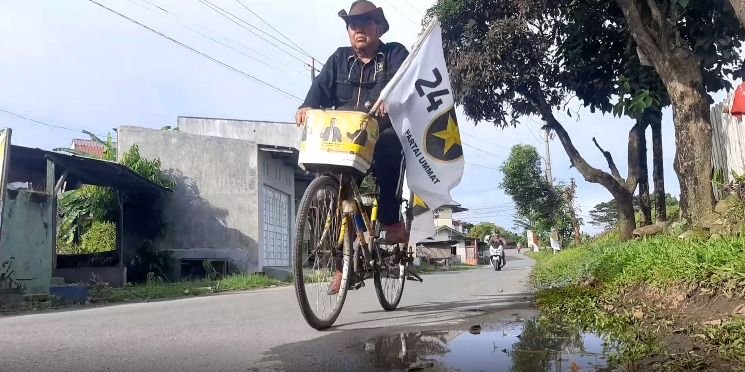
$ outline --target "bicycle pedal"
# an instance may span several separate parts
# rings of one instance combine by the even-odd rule
[[[365,286],[364,280],[359,282],[355,283],[351,289],[354,290],[358,290]]]
[[[423,282],[423,279],[419,277],[409,276],[407,276],[407,280],[412,281],[417,281],[421,283]]]

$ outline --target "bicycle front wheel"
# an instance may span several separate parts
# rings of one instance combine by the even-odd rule
[[[405,270],[406,268],[403,262],[403,253],[399,244],[395,245],[377,245],[377,252],[380,256],[380,266],[376,265],[374,272],[374,282],[376,293],[380,303],[384,310],[389,311],[395,310],[398,306],[402,297],[406,276]]]
[[[351,224],[345,223],[343,213],[339,209],[339,184],[336,179],[330,176],[321,176],[311,182],[304,194],[296,218],[296,232],[294,248],[294,263],[293,268],[296,294],[302,315],[310,326],[319,330],[331,327],[339,315],[346,298],[350,273],[350,262],[352,239]],[[341,284],[338,293],[332,294],[330,290],[334,281],[337,271],[342,272]],[[339,244],[340,234],[343,228],[346,229],[343,241]]]

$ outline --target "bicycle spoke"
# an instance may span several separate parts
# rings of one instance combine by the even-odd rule
[[[329,295],[328,292],[336,271],[336,267],[340,250],[336,246],[336,239],[338,238],[341,225],[341,219],[337,212],[337,192],[334,188],[328,187],[318,191],[312,201],[306,224],[309,229],[309,240],[306,246],[309,251],[303,266],[304,280],[307,296],[315,314],[320,318],[325,318],[332,312],[338,299],[338,295]]]

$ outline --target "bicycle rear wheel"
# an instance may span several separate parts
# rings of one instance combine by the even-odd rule
[[[391,246],[377,244],[377,252],[380,256],[380,266],[376,265],[374,272],[374,282],[376,293],[380,303],[384,310],[389,311],[395,310],[399,305],[402,295],[406,278],[405,271],[406,267],[402,260],[403,254],[400,244]]]
[[[344,217],[339,208],[339,183],[334,177],[324,175],[311,182],[303,196],[296,220],[296,232],[294,248],[294,273],[296,294],[302,315],[310,326],[319,330],[331,327],[339,315],[346,298],[350,273],[350,260],[353,235],[350,223],[343,223]],[[337,270],[343,271],[341,286],[337,294],[329,294],[328,292]],[[343,225],[348,229],[341,247],[338,241]]]

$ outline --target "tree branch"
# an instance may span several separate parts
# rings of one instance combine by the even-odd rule
[[[647,0],[647,5],[649,8],[653,19],[657,25],[658,29],[657,31],[661,34],[663,29],[665,20],[660,9],[655,0]]]
[[[592,139],[596,147],[598,148],[605,158],[611,171],[613,176],[620,182],[625,182],[621,176],[619,171],[614,161],[611,153],[605,150],[600,146],[595,137],[592,138]]]
[[[622,11],[628,25],[629,30],[637,44],[656,66],[658,62],[663,60],[664,53],[659,46],[655,37],[648,30],[644,23],[642,15],[634,0],[614,0]],[[660,35],[665,34],[661,32]]]
[[[572,166],[576,168],[587,182],[600,184],[615,196],[629,197],[629,193],[625,186],[611,175],[588,164],[573,144],[569,135],[563,127],[554,116],[550,105],[546,102],[545,97],[541,94],[539,89],[534,89],[535,95],[531,95],[530,98],[543,119],[547,124],[547,128],[552,130],[556,133],[570,160]]]

